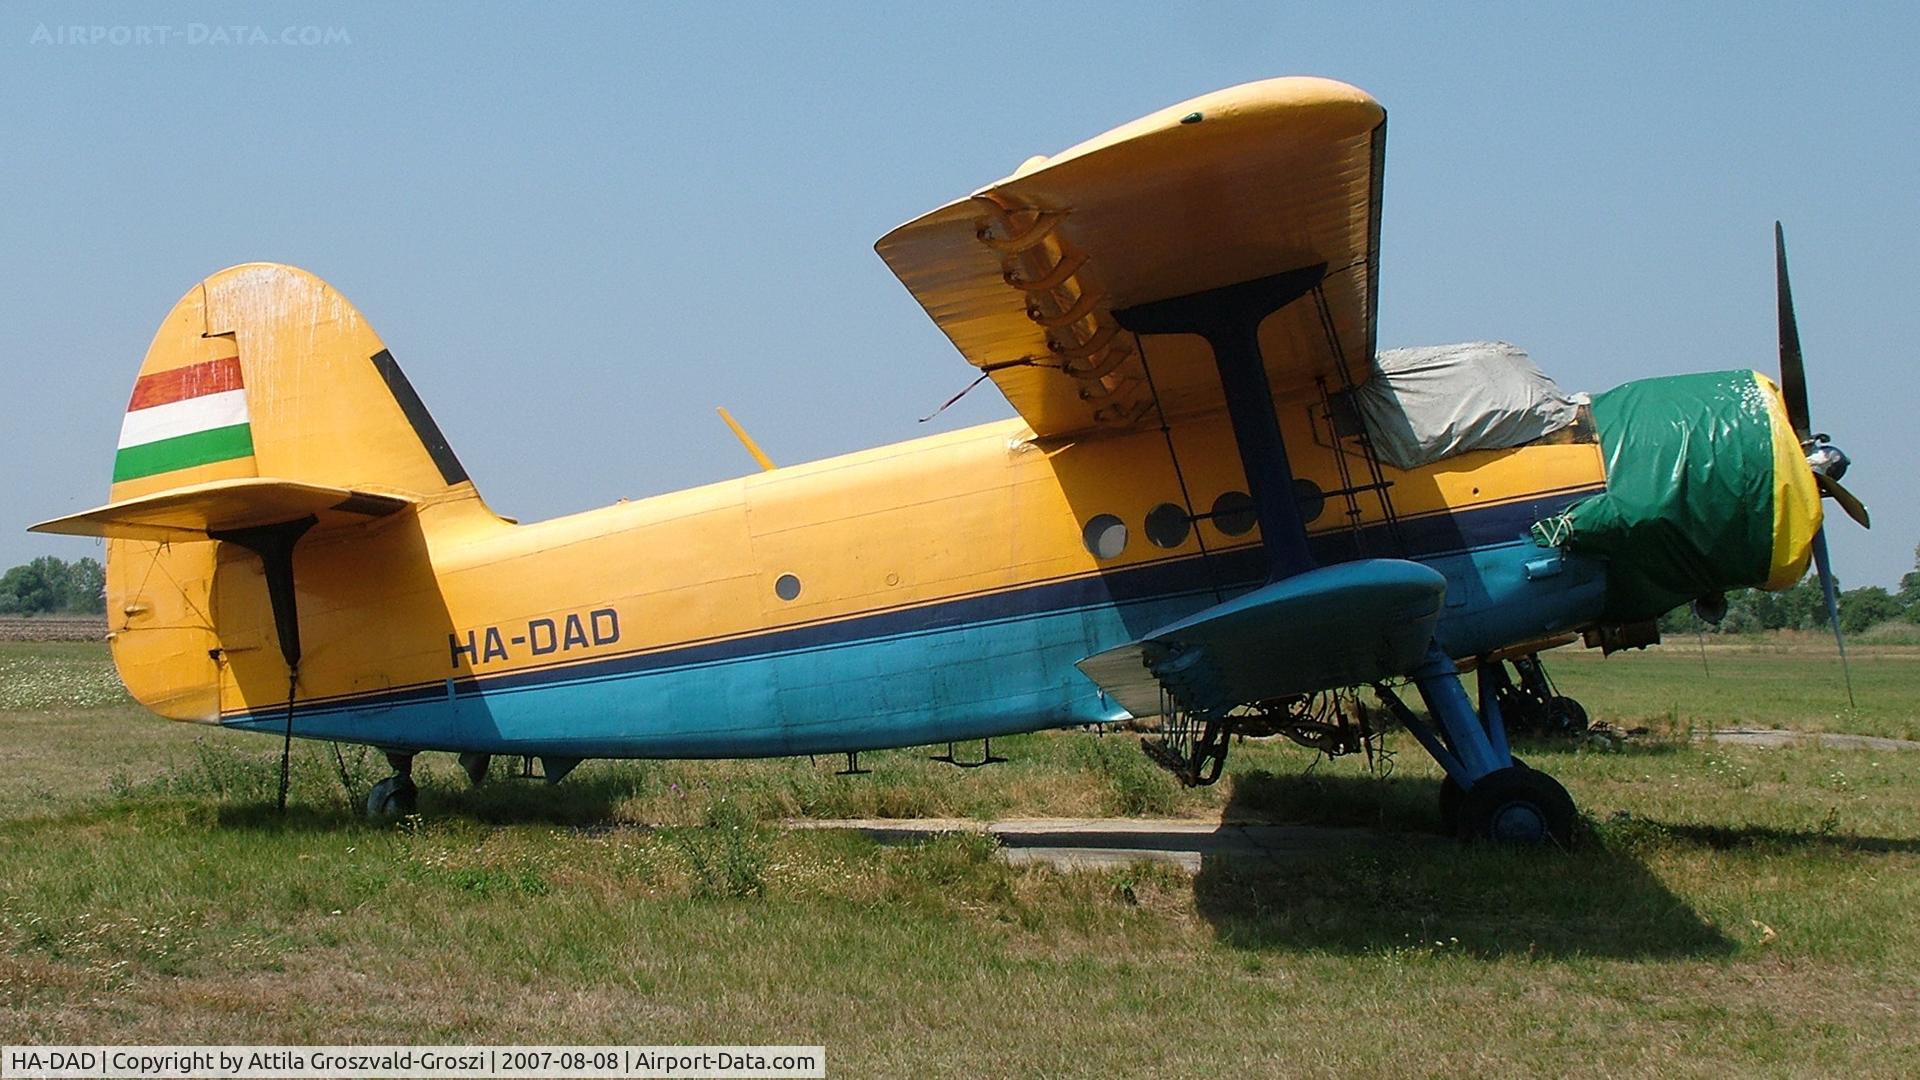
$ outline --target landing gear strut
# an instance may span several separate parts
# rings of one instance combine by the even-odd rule
[[[386,755],[390,764],[395,770],[395,774],[375,784],[368,796],[365,810],[370,818],[385,819],[405,816],[414,812],[417,805],[418,789],[411,776],[413,754],[390,751]]]
[[[1513,658],[1510,662],[1517,680],[1508,678],[1503,661],[1484,662],[1483,669],[1490,669],[1500,710],[1510,732],[1557,735],[1579,735],[1589,727],[1588,713],[1577,700],[1557,693],[1538,655],[1534,653]]]
[[[1217,781],[1223,771],[1233,733],[1227,719],[1217,714],[1200,719],[1170,706],[1161,740],[1142,740],[1142,749],[1153,761],[1172,772],[1185,787],[1207,786]]]
[[[1444,825],[1461,838],[1502,843],[1553,843],[1563,848],[1572,846],[1577,815],[1570,794],[1553,778],[1514,759],[1508,746],[1499,685],[1507,679],[1503,666],[1485,663],[1479,667],[1481,709],[1476,710],[1460,683],[1458,668],[1436,645],[1413,677],[1432,718],[1431,722],[1408,709],[1391,687],[1379,683],[1375,689],[1383,701],[1446,772],[1440,795],[1440,812]]]

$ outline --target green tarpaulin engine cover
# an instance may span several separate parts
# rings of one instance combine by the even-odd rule
[[[1774,383],[1756,371],[1727,371],[1629,382],[1593,398],[1591,407],[1604,458],[1608,489],[1532,527],[1536,543],[1609,560],[1605,621],[1628,622],[1654,618],[1695,598],[1743,587],[1785,588],[1803,577],[1821,515],[1818,493]]]

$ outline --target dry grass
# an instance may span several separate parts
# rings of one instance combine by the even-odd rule
[[[1915,1075],[1920,1061],[1920,753],[1696,747],[1674,733],[1611,752],[1541,744],[1528,759],[1564,779],[1591,819],[1591,842],[1572,855],[1479,850],[1430,843],[1436,774],[1405,745],[1392,778],[1374,780],[1343,760],[1303,778],[1304,751],[1248,743],[1216,790],[1161,789],[1126,739],[1059,733],[995,743],[1015,764],[961,773],[905,751],[869,756],[872,777],[834,778],[831,763],[589,763],[560,788],[510,782],[469,793],[447,763],[434,761],[418,822],[377,828],[352,817],[331,760],[306,747],[287,819],[271,813],[272,741],[143,720],[125,703],[79,710],[0,709],[10,756],[0,788],[0,1041],[303,1042],[825,1042],[834,1075],[1185,1076],[1225,1070],[1266,1074]],[[1387,832],[1387,846],[1336,846],[1276,865],[1211,859],[1196,879],[1153,868],[1074,874],[1002,864],[978,836],[890,849],[850,835],[781,832],[766,821],[790,814],[1079,814],[1129,811],[1371,824]],[[1683,699],[1681,669],[1650,655],[1559,669],[1601,715],[1672,714],[1682,730],[1733,692],[1718,684]],[[1913,708],[1920,666],[1908,664],[1882,690]],[[1810,682],[1820,659],[1770,658]],[[1869,724],[1896,723],[1901,705],[1883,701]],[[1794,725],[1783,704],[1760,722]]]
[[[1920,711],[1914,707],[1920,686],[1920,647],[1904,645],[1857,645],[1849,648],[1856,706],[1850,707],[1833,639],[1811,634],[1781,633],[1722,641],[1673,640],[1647,652],[1625,653],[1602,659],[1598,653],[1567,648],[1549,655],[1549,669],[1561,688],[1588,703],[1594,716],[1624,726],[1649,723],[1661,731],[1753,726],[1885,736],[1920,740]]]

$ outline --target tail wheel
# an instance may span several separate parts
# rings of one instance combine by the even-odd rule
[[[417,805],[418,789],[410,776],[402,774],[389,777],[374,785],[369,793],[366,805],[367,816],[376,819],[387,819],[405,816],[414,812]]]
[[[1576,813],[1573,800],[1561,784],[1548,775],[1518,764],[1487,774],[1459,797],[1457,831],[1462,838],[1505,844],[1534,844],[1551,842],[1564,849],[1572,845]]]

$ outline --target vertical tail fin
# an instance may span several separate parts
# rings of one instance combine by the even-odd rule
[[[267,600],[252,556],[227,552],[213,537],[310,518],[323,529],[360,524],[421,504],[467,504],[488,516],[463,468],[392,356],[359,312],[333,288],[302,269],[254,262],[222,270],[190,289],[167,315],[148,350],[122,422],[108,505],[35,528],[107,536],[108,616],[117,667],[134,696],[153,711],[179,719],[218,720],[225,692],[238,693],[221,665],[236,646],[236,624],[260,624]]]
[[[362,315],[339,293],[310,273],[282,265],[255,262],[220,271],[190,290],[169,313],[149,350],[128,406],[114,466],[113,502],[211,480],[257,476],[425,498],[469,483],[467,475],[394,360]]]

